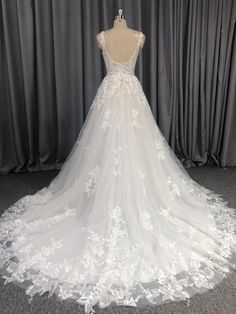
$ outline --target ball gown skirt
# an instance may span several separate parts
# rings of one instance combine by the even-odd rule
[[[157,125],[139,80],[134,73],[137,57],[145,36],[139,31],[137,46],[131,58],[126,62],[120,63],[113,60],[106,49],[106,39],[103,30],[98,36],[107,71],[98,89],[85,121],[70,154],[58,174],[48,186],[31,195],[24,196],[5,211],[0,220],[0,262],[1,274],[6,283],[13,282],[22,286],[31,299],[37,293],[42,294],[46,292],[61,299],[72,299],[83,305],[86,313],[93,313],[95,304],[102,308],[106,307],[110,304],[128,306],[158,305],[165,302],[185,300],[196,294],[211,289],[235,269],[236,236],[235,232],[236,220],[234,209],[229,207],[222,197],[192,180],[169,146]]]

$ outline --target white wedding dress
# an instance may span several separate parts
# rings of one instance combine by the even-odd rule
[[[236,220],[234,209],[229,207],[222,197],[192,180],[169,146],[157,125],[139,80],[134,73],[138,53],[143,44],[145,36],[140,31],[136,48],[131,58],[126,63],[115,62],[107,51],[104,30],[99,35],[100,45],[106,66],[107,72],[99,87],[84,124],[69,156],[58,174],[49,185],[33,195],[24,196],[4,212],[0,221],[0,269],[6,283],[13,282],[22,286],[31,298],[37,293],[49,292],[49,296],[54,294],[62,299],[72,299],[85,306],[85,313],[93,313],[95,304],[103,308],[114,302],[113,305],[141,306],[146,304],[154,305],[166,302],[183,300],[212,288],[235,269],[236,236],[235,232]]]

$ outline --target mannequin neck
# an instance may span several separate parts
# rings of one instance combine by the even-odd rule
[[[124,19],[115,19],[114,22],[113,27],[116,28],[127,28],[127,21]]]

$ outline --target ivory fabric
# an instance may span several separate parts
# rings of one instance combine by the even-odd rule
[[[155,120],[140,83],[134,71],[138,54],[144,42],[145,35],[140,31],[138,42],[133,54],[127,62],[118,63],[113,60],[106,50],[104,31],[99,35],[99,43],[104,59],[107,72],[98,89],[86,119],[71,152],[59,173],[49,185],[33,195],[26,195],[5,211],[0,220],[0,269],[6,283],[14,282],[23,286],[27,294],[32,297],[37,293],[54,293],[61,299],[72,298],[85,306],[85,313],[94,313],[94,305],[104,308],[114,302],[117,305],[139,306],[187,299],[195,294],[211,289],[235,268],[236,237],[235,233],[236,219],[234,211],[221,196],[193,181],[168,145]]]

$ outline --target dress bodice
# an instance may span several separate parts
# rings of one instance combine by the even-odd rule
[[[139,32],[138,37],[137,43],[132,55],[131,56],[127,61],[123,62],[116,62],[110,55],[106,47],[106,40],[104,31],[102,31],[99,35],[98,37],[99,45],[102,50],[102,53],[106,67],[107,73],[107,75],[119,72],[121,72],[129,74],[134,75],[134,72],[137,59],[140,47],[142,47],[144,43],[145,37],[145,35],[141,32]]]
[[[134,73],[136,63],[138,55],[140,50],[143,46],[145,41],[145,35],[141,32],[138,33],[138,37],[135,48],[131,56],[127,61],[123,62],[118,62],[114,60],[110,55],[107,49],[105,32],[103,31],[98,34],[98,39],[99,47],[102,51],[107,73],[99,87],[95,98],[91,108],[98,106],[100,109],[100,104],[102,104],[104,99],[108,99],[110,97],[114,97],[132,95],[132,96],[137,95],[138,97],[137,99],[145,106],[147,106],[148,102],[143,92],[142,87],[138,78]]]

